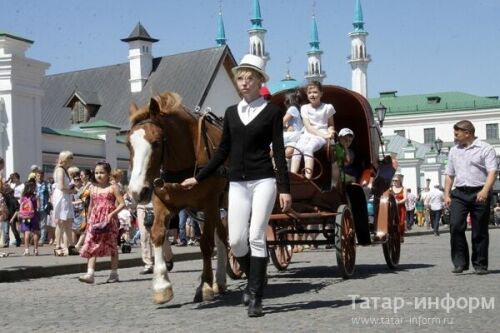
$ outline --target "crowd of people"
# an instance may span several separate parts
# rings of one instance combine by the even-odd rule
[[[334,138],[338,138],[335,160],[332,165],[332,186],[336,185],[340,178],[344,182],[355,182],[359,172],[354,166],[355,154],[350,148],[355,136],[350,128],[342,128],[337,135],[334,125],[334,106],[321,102],[322,87],[319,82],[309,82],[305,88],[308,103],[302,104],[300,90],[289,92],[285,98],[286,112],[284,118],[280,109],[268,102],[268,91],[264,97],[261,91],[262,84],[268,80],[261,58],[248,54],[232,72],[243,100],[226,110],[221,143],[210,162],[193,177],[184,180],[180,186],[189,190],[211,175],[230,157],[228,213],[229,243],[241,269],[248,278],[248,284],[243,293],[242,303],[248,306],[248,317],[262,316],[262,300],[267,281],[266,274],[268,259],[266,240],[266,227],[277,197],[280,209],[285,213],[292,204],[287,163],[291,164],[291,171],[297,174],[304,159],[304,178],[311,179],[314,169],[313,154]],[[98,257],[111,257],[111,272],[106,282],[110,283],[119,282],[118,257],[120,243],[135,243],[139,238],[144,267],[139,274],[153,274],[154,258],[150,231],[154,217],[151,203],[135,205],[127,193],[127,188],[120,183],[124,172],[112,169],[107,161],[99,161],[93,170],[79,168],[73,165],[73,153],[64,150],[59,156],[52,178],[45,180],[43,170],[34,164],[24,183],[18,173],[12,173],[5,181],[0,179],[0,220],[2,224],[2,247],[24,246],[24,255],[38,255],[38,245],[54,245],[54,256],[80,255],[88,261],[87,271],[78,281],[94,284],[96,261]],[[450,215],[451,250],[454,273],[460,273],[469,268],[469,256],[465,232],[467,213],[472,217],[472,263],[478,275],[487,273],[488,259],[488,227],[492,185],[496,176],[495,154],[491,147],[474,137],[474,126],[468,121],[460,121],[454,127],[457,145],[450,150],[444,191],[436,184],[432,189],[427,179],[425,188],[414,193],[403,186],[403,176],[397,173],[390,188],[398,206],[399,224],[402,241],[405,231],[415,226],[433,228],[434,234],[439,237],[439,224]],[[201,230],[198,219],[189,217],[185,209],[170,221],[169,231],[172,241],[165,241],[163,250],[168,271],[173,268],[172,244],[179,246],[197,245]],[[500,224],[500,205],[496,204],[495,219]],[[470,161],[479,166],[469,172],[467,166]],[[4,161],[0,158],[0,173],[4,167]]]
[[[141,274],[152,274],[154,261],[149,228],[144,226],[145,210],[152,210],[152,205],[136,205],[127,194],[127,187],[122,185],[123,171],[119,169],[112,170],[108,163],[104,161],[97,162],[95,169],[81,169],[73,164],[73,154],[69,151],[62,151],[59,156],[52,176],[46,180],[44,171],[34,164],[25,180],[15,171],[5,179],[0,179],[0,244],[3,248],[14,247],[24,247],[23,256],[39,256],[39,246],[53,246],[54,256],[63,256],[80,255],[88,260],[88,273],[79,280],[92,283],[96,257],[110,256],[112,260],[112,275],[108,282],[118,281],[117,268],[119,247],[124,244],[135,245],[139,242],[145,267]],[[179,246],[198,246],[202,228],[198,219],[190,218],[183,209],[170,223],[170,235],[166,255],[169,268],[173,267],[173,254],[170,248],[170,243]],[[4,161],[0,157],[0,173],[4,167]]]
[[[400,173],[393,178],[393,183],[391,189],[395,196],[397,202],[400,221],[400,226],[401,232],[411,230],[414,226],[432,228],[435,236],[439,236],[439,226],[445,224],[449,224],[448,220],[449,212],[444,204],[444,195],[443,190],[438,184],[430,189],[430,179],[426,179],[426,187],[417,190],[417,194],[413,193],[411,189],[403,187],[403,176]]]

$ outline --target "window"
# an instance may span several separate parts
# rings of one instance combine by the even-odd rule
[[[394,130],[394,134],[402,137],[406,137],[405,134],[405,130]]]
[[[435,128],[424,128],[424,144],[427,144],[433,146],[436,139],[435,130]]]
[[[72,114],[72,123],[75,124],[79,123],[88,122],[89,118],[89,114],[88,110],[85,106],[84,104],[79,101],[76,101],[73,107]]]
[[[494,124],[486,124],[486,139],[492,139],[494,140],[499,139],[498,124],[498,123]]]
[[[441,99],[441,97],[437,96],[428,96],[427,99],[427,103],[430,104],[436,104],[440,103]]]

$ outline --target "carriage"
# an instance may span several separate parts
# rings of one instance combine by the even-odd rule
[[[268,247],[272,261],[279,270],[285,270],[292,259],[293,247],[301,244],[332,245],[336,252],[337,262],[343,277],[348,278],[353,274],[355,265],[356,245],[382,244],[384,256],[389,267],[394,268],[399,263],[400,247],[399,218],[394,196],[389,192],[390,182],[395,171],[389,155],[379,160],[380,138],[380,129],[374,121],[371,109],[366,99],[354,92],[337,86],[324,86],[323,101],[334,105],[336,110],[335,121],[337,129],[348,127],[353,130],[356,136],[352,148],[356,156],[355,162],[361,171],[360,176],[354,183],[338,182],[332,186],[331,175],[332,162],[335,158],[335,145],[329,145],[316,154],[314,177],[310,180],[298,174],[290,174],[290,182],[293,201],[292,210],[281,214],[277,203],[270,218],[267,236]],[[151,98],[149,104],[140,108],[132,102],[129,109],[131,125],[127,141],[132,168],[128,191],[137,203],[146,203],[152,200],[155,217],[151,231],[155,255],[155,262],[153,282],[153,302],[160,305],[173,299],[173,291],[163,254],[163,243],[170,218],[184,208],[203,211],[205,219],[200,245],[203,258],[203,266],[200,282],[195,293],[194,301],[208,301],[226,288],[225,269],[233,277],[241,276],[235,258],[227,259],[227,231],[219,216],[219,208],[224,206],[224,195],[228,181],[223,169],[200,183],[194,188],[185,189],[178,183],[207,163],[218,146],[222,134],[220,119],[210,114],[195,114],[183,106],[180,96],[171,92],[165,92]],[[373,195],[374,209],[374,222],[370,224],[367,206],[367,194]],[[302,233],[321,234],[322,238],[314,240],[295,240],[294,235]],[[217,267],[214,279],[211,261],[214,245],[217,246]],[[275,104],[282,105],[284,97],[283,92],[272,97]],[[313,229],[307,226],[320,226]]]
[[[290,173],[290,184],[293,203],[292,210],[282,214],[277,203],[268,223],[267,237],[268,250],[273,264],[279,270],[285,270],[291,261],[295,246],[304,245],[318,246],[323,245],[333,248],[336,253],[337,264],[343,277],[348,278],[353,274],[355,267],[356,245],[382,244],[383,252],[387,265],[393,269],[399,264],[401,238],[396,200],[389,190],[391,180],[395,172],[390,156],[378,157],[381,143],[379,126],[374,120],[371,107],[366,99],[353,91],[337,86],[324,86],[322,101],[333,104],[336,110],[335,125],[337,131],[346,126],[354,131],[355,137],[351,147],[356,156],[354,163],[359,171],[359,176],[354,182],[346,183],[341,178],[336,184],[332,184],[332,164],[335,158],[335,144],[329,144],[315,154],[315,168],[312,179],[307,179],[299,174]],[[241,276],[236,261],[230,260],[230,276],[235,277]],[[282,107],[285,91],[273,96],[272,102]],[[306,240],[294,236],[299,234],[320,236]],[[374,213],[370,214],[368,207],[369,199],[374,208]]]

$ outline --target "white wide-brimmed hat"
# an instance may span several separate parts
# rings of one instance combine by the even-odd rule
[[[354,133],[351,129],[347,128],[343,128],[339,131],[338,136],[342,137],[348,135],[350,135],[354,137]]]
[[[233,74],[236,74],[236,71],[242,68],[247,68],[252,69],[261,74],[266,82],[269,80],[269,76],[265,73],[265,63],[264,59],[258,56],[251,54],[246,54],[241,60],[238,66],[237,66],[233,68],[232,69]]]

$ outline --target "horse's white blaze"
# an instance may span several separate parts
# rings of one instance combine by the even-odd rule
[[[152,149],[151,145],[145,138],[145,130],[141,128],[142,129],[135,130],[130,136],[130,143],[134,151],[134,155],[132,163],[132,170],[131,177],[129,183],[129,190],[132,195],[139,195],[139,194],[146,184],[145,183],[147,169],[152,153]]]
[[[154,246],[154,253],[155,261],[153,279],[153,290],[157,291],[166,289],[171,288],[171,284],[169,280],[163,253],[163,248],[161,245],[160,247]]]

